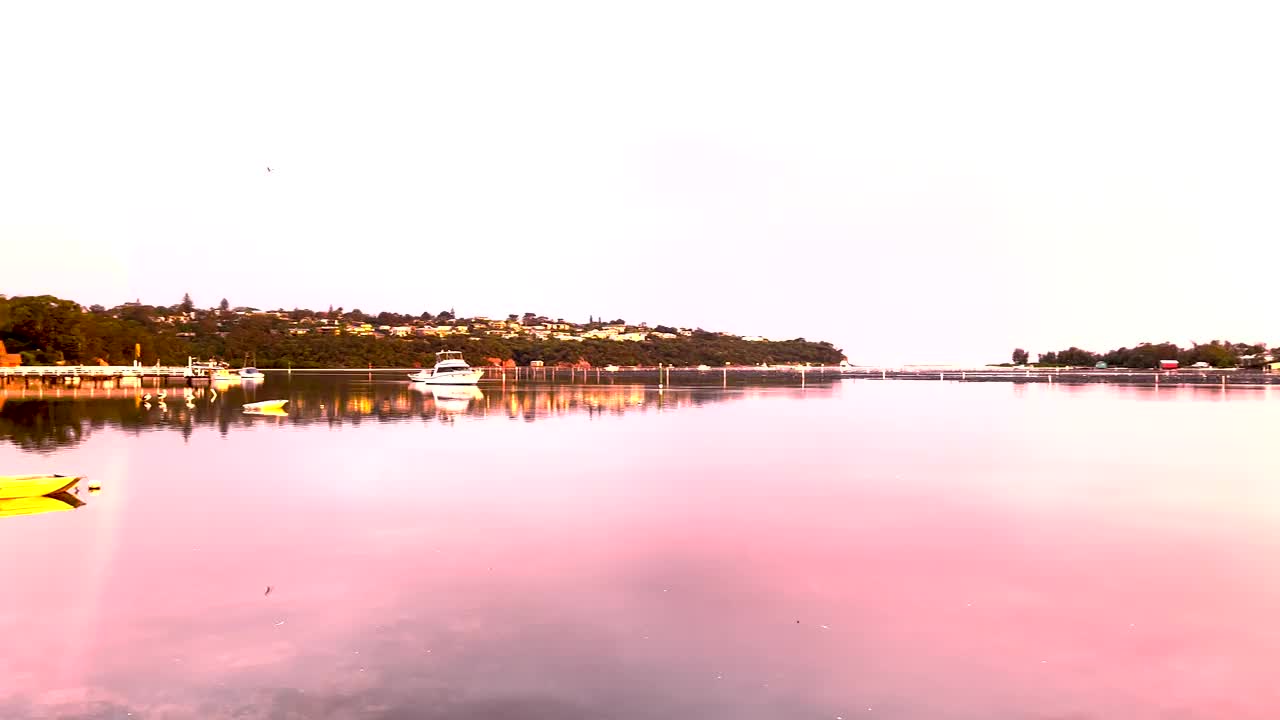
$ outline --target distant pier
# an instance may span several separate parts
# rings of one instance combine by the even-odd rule
[[[195,363],[186,366],[140,365],[116,366],[87,365],[35,366],[0,367],[0,384],[16,382],[27,384],[34,382],[46,384],[77,384],[84,381],[98,382],[154,379],[158,382],[168,380],[191,381],[212,379],[221,366],[208,363]]]
[[[16,367],[0,368],[0,378],[57,378],[80,377],[94,378],[149,377],[173,377],[182,378],[187,377],[188,368],[184,366],[20,366]]]
[[[778,365],[769,367],[733,365],[713,367],[591,367],[550,366],[540,367],[476,367],[485,371],[484,384],[520,382],[582,383],[658,381],[659,387],[683,383],[706,384],[713,382],[782,382],[828,381],[841,379],[1071,384],[1184,385],[1235,387],[1280,385],[1280,372],[1267,372],[1251,369],[1211,369],[1145,370],[1066,368],[1020,368],[919,366],[895,367]],[[24,366],[0,368],[0,384],[74,385],[86,381],[98,384],[115,380],[117,384],[186,383],[201,381],[221,382],[227,371],[224,365],[213,363],[193,363],[187,366]],[[297,368],[275,370],[281,373],[364,373],[413,372],[416,368]]]

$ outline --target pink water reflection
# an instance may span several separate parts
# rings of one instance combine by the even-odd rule
[[[1271,718],[1280,699],[1270,677],[1280,645],[1272,613],[1280,594],[1271,565],[1280,541],[1275,483],[1280,457],[1267,442],[1280,410],[1264,389],[1225,392],[907,382],[860,382],[814,391],[771,389],[667,411],[562,412],[529,424],[498,415],[454,423],[396,422],[350,426],[251,424],[217,432],[123,434],[107,427],[78,445],[42,457],[0,447],[0,467],[75,469],[103,479],[107,489],[79,511],[0,520],[0,574],[0,715],[19,717],[319,717],[560,718],[783,717],[996,718]]]

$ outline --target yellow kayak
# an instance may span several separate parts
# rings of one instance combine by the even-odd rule
[[[77,476],[47,475],[16,475],[6,476],[0,475],[0,499],[39,497],[67,490],[74,486],[83,477]]]
[[[74,509],[84,505],[82,501],[64,492],[59,492],[48,496],[0,499],[0,517],[36,514]]]

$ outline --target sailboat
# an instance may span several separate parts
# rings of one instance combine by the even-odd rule
[[[246,354],[244,363],[242,367],[238,372],[239,377],[243,380],[261,380],[265,378],[264,374],[250,363],[248,354]]]

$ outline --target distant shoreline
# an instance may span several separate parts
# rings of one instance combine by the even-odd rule
[[[1011,368],[956,368],[918,366],[911,368],[877,368],[855,367],[844,370],[841,375],[848,378],[875,380],[904,380],[927,381],[1035,383],[1083,385],[1097,384],[1158,386],[1163,385],[1226,386],[1240,387],[1280,385],[1280,372],[1267,372],[1251,369],[1180,369],[1176,370],[1094,369]]]

